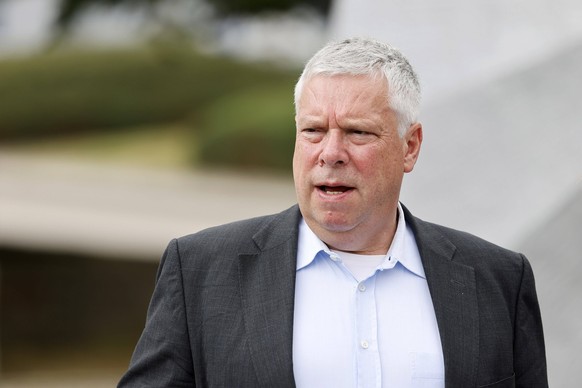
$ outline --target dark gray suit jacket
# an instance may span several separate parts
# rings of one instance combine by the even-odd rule
[[[292,339],[299,209],[295,206],[279,214],[243,221],[210,229],[172,241],[163,256],[143,333],[138,343],[129,368],[120,383],[119,387],[294,387],[292,359]],[[524,256],[501,248],[468,234],[425,222],[414,217],[405,209],[406,222],[413,228],[423,263],[437,319],[444,355],[446,387],[547,387],[545,354],[541,320],[531,267]]]

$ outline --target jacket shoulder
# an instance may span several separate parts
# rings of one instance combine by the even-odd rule
[[[511,250],[498,245],[473,234],[437,224],[426,222],[437,230],[454,244],[460,252],[483,252],[489,255],[512,256],[519,256],[520,254]]]
[[[452,259],[457,262],[477,268],[486,269],[491,269],[505,271],[507,270],[521,272],[527,260],[522,254],[503,247],[470,233],[434,223],[425,221],[411,215],[409,211],[405,210],[407,214],[407,222],[410,222],[419,246],[429,246],[433,244],[447,244],[451,246],[454,251]]]
[[[280,213],[243,220],[205,229],[199,232],[180,237],[174,240],[181,258],[186,259],[193,257],[201,258],[238,257],[239,254],[250,254],[276,246],[294,237],[296,238],[298,221],[300,216],[296,205]]]
[[[200,243],[208,244],[215,242],[222,244],[235,244],[239,247],[241,242],[248,241],[262,227],[273,219],[276,215],[267,215],[228,223],[207,228],[200,231],[176,238],[179,246],[187,246]]]

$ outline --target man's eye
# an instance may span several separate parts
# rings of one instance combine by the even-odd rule
[[[324,133],[320,130],[315,128],[306,128],[301,131],[301,132],[306,135],[311,136],[320,135],[318,134]]]
[[[317,142],[321,141],[324,135],[324,131],[314,128],[306,128],[301,130],[301,134],[305,140],[312,142]]]

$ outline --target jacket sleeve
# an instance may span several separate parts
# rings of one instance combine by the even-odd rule
[[[162,258],[158,271],[155,289],[148,310],[146,324],[132,357],[128,370],[119,382],[118,387],[195,387],[192,359],[187,324],[181,265],[177,240],[173,240],[167,248]]]
[[[521,282],[516,307],[514,347],[514,365],[515,371],[516,387],[530,388],[537,387],[548,387],[545,349],[540,310],[536,293],[533,272],[528,260],[522,255],[523,267]]]

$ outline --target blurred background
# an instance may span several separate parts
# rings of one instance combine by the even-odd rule
[[[143,325],[159,259],[169,239],[221,223],[279,211],[295,203],[291,169],[294,133],[292,89],[305,60],[328,40],[364,35],[381,39],[403,50],[421,77],[425,139],[419,165],[406,177],[401,200],[420,218],[468,231],[527,255],[534,269],[545,327],[551,386],[576,387],[582,342],[581,264],[582,247],[582,3],[574,0],[456,0],[428,1],[289,0],[274,2],[259,0],[0,0],[0,385],[4,387],[113,387],[126,367]]]

